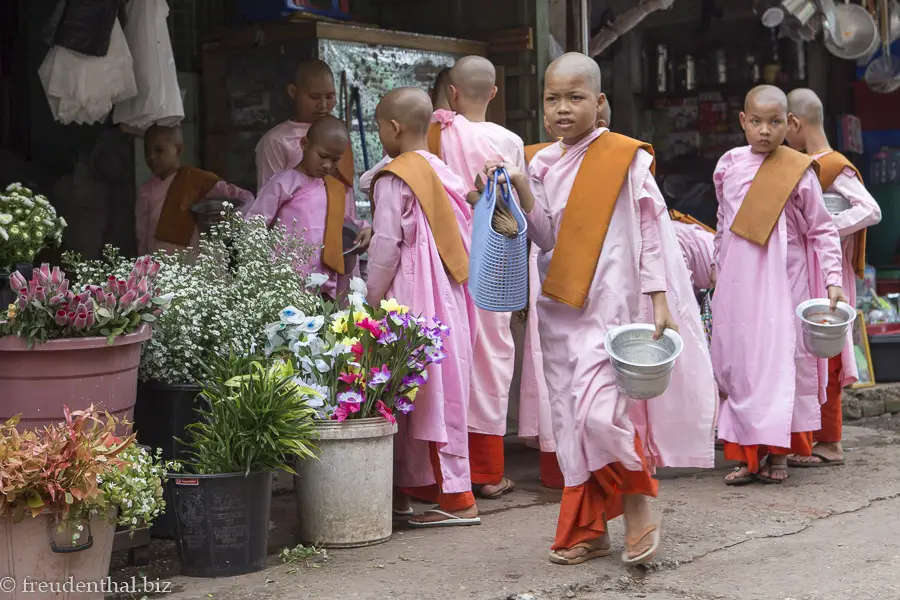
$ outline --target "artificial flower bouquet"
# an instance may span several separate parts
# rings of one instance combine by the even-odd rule
[[[15,522],[47,512],[55,516],[58,531],[68,534],[67,545],[77,546],[89,532],[85,530],[92,515],[108,516],[131,531],[149,525],[164,509],[162,486],[166,472],[178,470],[181,466],[173,462],[163,463],[142,448],[134,445],[134,435],[119,438],[115,433],[116,427],[125,425],[109,414],[98,412],[92,407],[82,411],[71,411],[65,406],[65,421],[46,426],[41,430],[18,431],[16,427],[20,417],[14,417],[0,426],[0,438],[4,441],[0,456],[0,517],[10,517]]]
[[[51,268],[47,263],[35,270],[29,282],[17,270],[10,278],[10,284],[18,295],[17,301],[8,307],[6,322],[0,322],[0,336],[13,335],[27,339],[29,347],[51,339],[96,336],[103,335],[111,345],[117,336],[134,332],[144,323],[152,323],[171,303],[173,294],[161,295],[161,290],[154,284],[161,265],[146,255],[135,262],[127,279],[118,279],[111,274],[103,286],[87,285],[79,293],[70,289],[70,282],[58,267]]]
[[[383,300],[377,308],[365,302],[366,288],[362,280],[355,278],[351,283],[351,292],[348,297],[349,308],[324,315],[308,312],[292,306],[283,310],[279,321],[266,326],[267,343],[266,354],[292,360],[296,365],[302,385],[320,391],[321,397],[312,398],[309,402],[317,410],[319,418],[340,421],[381,416],[395,423],[395,411],[407,414],[415,409],[415,399],[420,386],[428,381],[428,365],[439,364],[445,357],[444,339],[449,335],[450,329],[437,319],[411,315],[408,308],[398,303],[395,299]],[[310,282],[314,284],[321,280],[312,275]]]
[[[31,264],[38,253],[44,248],[51,245],[57,247],[61,244],[63,230],[68,226],[64,219],[57,215],[56,211],[44,195],[35,194],[19,183],[13,183],[0,193],[0,271],[11,271],[18,264]]]

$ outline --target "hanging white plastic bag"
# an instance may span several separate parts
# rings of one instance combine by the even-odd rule
[[[155,124],[170,126],[178,125],[185,117],[182,97],[178,82],[176,66],[167,24],[169,9],[165,0],[132,0],[127,7],[127,20],[125,35],[134,58],[134,70],[138,93],[134,98],[117,104],[113,114],[114,123],[122,123],[143,130]]]

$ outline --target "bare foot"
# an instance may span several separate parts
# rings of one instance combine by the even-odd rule
[[[608,556],[611,552],[611,542],[607,533],[602,536],[594,539],[577,545],[571,548],[554,550],[551,554],[551,561],[560,564],[567,564],[571,565],[578,564],[592,558],[598,558],[604,556]]]
[[[635,558],[649,551],[653,546],[655,536],[647,530],[657,523],[648,497],[641,495],[624,495],[623,500],[623,509],[625,520],[626,554],[627,558]]]
[[[497,484],[485,484],[481,486],[480,495],[485,498],[490,499],[496,499],[514,490],[516,486],[515,482],[505,477]]]
[[[788,472],[787,455],[769,455],[764,464],[760,464],[759,477],[770,482],[781,483],[789,477]]]
[[[430,523],[442,521],[447,521],[447,517],[437,512],[427,512],[413,516],[410,520],[410,522],[417,523]],[[479,516],[477,505],[474,505],[466,509],[459,511],[444,511],[449,514],[464,519],[472,519]]]

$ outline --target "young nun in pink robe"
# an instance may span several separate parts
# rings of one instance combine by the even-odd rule
[[[474,308],[465,285],[468,274],[469,220],[465,198],[468,188],[440,159],[426,151],[425,136],[433,110],[428,94],[415,88],[397,88],[383,98],[376,111],[380,141],[393,160],[375,177],[372,191],[375,234],[369,253],[368,301],[375,306],[383,299],[392,298],[409,307],[411,315],[435,316],[451,329],[445,345],[446,359],[430,367],[428,382],[419,391],[413,411],[398,419],[399,432],[395,438],[395,514],[410,514],[407,495],[437,503],[437,507],[409,520],[414,527],[480,524],[471,485],[468,451],[467,412],[474,331]],[[435,178],[444,194],[432,194]]]
[[[530,238],[542,250],[538,258],[543,288],[537,306],[545,372],[549,391],[557,453],[566,484],[550,561],[569,565],[612,554],[606,521],[625,514],[626,538],[622,560],[631,565],[651,561],[660,545],[659,517],[654,515],[646,497],[658,494],[652,475],[653,466],[713,467],[713,430],[717,398],[709,355],[689,276],[664,203],[652,175],[653,157],[641,143],[596,127],[597,110],[606,100],[600,89],[600,72],[595,60],[570,52],[551,64],[545,76],[544,109],[554,131],[564,139],[540,151],[530,163],[528,176],[506,164],[528,216]],[[608,329],[630,323],[656,323],[657,334],[677,326],[685,347],[675,366],[669,387],[663,395],[648,402],[638,402],[618,392],[613,368],[603,342]],[[583,223],[582,212],[596,214],[597,223],[584,228],[584,235],[594,242],[592,228],[601,226],[604,210],[611,210],[596,262],[585,253],[586,241],[565,236],[562,230]],[[561,251],[567,260],[554,264],[554,256]],[[567,211],[575,209],[576,218],[567,220]],[[488,174],[499,165],[487,164]]]
[[[717,286],[712,301],[713,322],[712,355],[717,381],[724,397],[718,423],[718,437],[724,441],[726,458],[744,463],[725,478],[728,485],[751,483],[757,479],[770,483],[782,483],[787,477],[787,454],[810,455],[807,433],[820,429],[820,403],[825,401],[826,361],[813,357],[803,345],[801,323],[795,316],[796,306],[810,298],[829,296],[833,306],[843,299],[840,244],[837,232],[824,204],[820,185],[811,159],[782,145],[787,127],[787,99],[781,91],[771,86],[758,86],[749,93],[740,119],[750,145],[732,150],[721,158],[713,176],[719,204],[715,252]]]
[[[475,178],[479,176],[487,160],[509,162],[525,170],[524,147],[521,138],[503,127],[485,120],[488,106],[496,93],[495,68],[491,62],[479,56],[469,56],[459,59],[450,70],[447,86],[449,104],[453,110],[435,110],[429,138],[430,150],[441,158],[464,182],[470,190],[475,188]],[[470,460],[473,483],[480,485],[479,495],[488,498],[497,498],[513,490],[516,484],[504,476],[504,452],[503,439],[507,431],[507,412],[516,356],[515,345],[511,329],[511,314],[486,311],[476,308],[476,335],[468,414]]]
[[[856,302],[856,278],[863,278],[865,269],[866,229],[881,222],[881,211],[876,201],[866,189],[861,175],[854,165],[843,155],[831,149],[824,127],[824,109],[821,101],[813,90],[800,88],[787,95],[791,115],[786,138],[789,145],[796,150],[805,151],[820,165],[819,181],[825,192],[836,193],[850,202],[850,208],[831,216],[841,238],[842,262],[842,277],[849,302],[854,307]],[[826,388],[826,401],[821,407],[822,420],[821,429],[813,433],[812,437],[815,442],[810,456],[790,456],[787,465],[794,467],[818,467],[845,464],[842,443],[842,390],[858,380],[859,375],[855,357],[851,330],[848,334],[842,355],[828,359],[828,380]]]
[[[691,275],[691,280],[695,289],[700,290],[712,288],[712,269],[715,234],[708,231],[699,225],[673,220],[673,227],[688,269]]]
[[[306,244],[325,247],[329,196],[326,177],[337,171],[337,166],[346,150],[349,137],[343,124],[336,118],[329,115],[319,119],[309,130],[310,138],[304,138],[304,144],[308,150],[297,167],[283,171],[270,179],[260,191],[256,200],[247,212],[246,218],[262,215],[270,228],[277,220],[284,224],[302,238]],[[331,298],[337,298],[346,291],[350,278],[358,274],[358,265],[354,265],[353,272],[341,274],[326,263],[326,252],[316,252],[305,266],[302,274],[321,273],[328,276],[328,280],[321,286],[321,292]],[[363,220],[357,218],[355,198],[352,188],[347,187],[335,178],[331,178],[331,182],[339,184],[343,197],[344,213],[343,223],[354,227],[358,232],[359,252],[366,250],[371,237],[371,227]],[[337,259],[343,263],[343,257]]]

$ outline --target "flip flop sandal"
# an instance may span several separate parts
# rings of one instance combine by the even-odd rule
[[[485,494],[481,490],[478,495],[485,499],[489,499],[491,500],[498,499],[507,494],[515,490],[516,486],[514,482],[509,479],[504,477],[503,481],[503,485],[500,490],[493,494],[489,495]]]
[[[466,518],[457,516],[439,509],[431,509],[426,511],[422,514],[436,514],[447,518],[443,520],[428,522],[408,521],[408,525],[413,528],[419,529],[445,527],[462,526],[472,526],[481,524],[481,517]]]
[[[787,476],[783,479],[776,479],[769,477],[764,476],[757,472],[757,478],[767,484],[781,484],[789,478]],[[771,472],[778,471],[782,471],[786,473],[788,470],[788,465],[777,465],[767,464],[765,465]],[[762,468],[763,464],[759,467]]]
[[[754,482],[757,478],[757,474],[752,473],[748,472],[745,476],[741,477],[737,477],[730,479],[725,479],[725,484],[729,486],[740,486],[747,485]],[[742,465],[734,468],[732,472],[738,472],[742,469],[746,469],[746,465]]]
[[[661,543],[661,521],[660,523],[646,527],[639,536],[631,537],[626,536],[625,544],[627,549],[621,553],[621,561],[627,565],[642,565],[651,562],[655,556]],[[648,535],[653,535],[653,541],[650,548],[641,554],[635,557],[629,557],[629,550],[633,548]]]
[[[583,555],[571,558],[567,558],[560,555],[555,551],[551,551],[549,557],[550,562],[560,565],[572,566],[580,564],[596,558],[600,558],[610,556],[613,552],[608,548],[604,549],[594,548],[589,542],[583,542],[573,546],[570,550],[583,548],[588,551]]]
[[[819,459],[819,462],[796,460],[788,459],[788,466],[796,468],[817,468],[837,466],[841,466],[845,464],[845,459],[830,459],[820,454],[813,452],[810,457]]]

